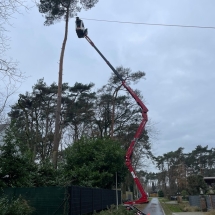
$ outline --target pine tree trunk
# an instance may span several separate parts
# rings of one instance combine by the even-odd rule
[[[60,131],[60,119],[61,107],[62,89],[62,83],[63,69],[63,65],[64,55],[66,44],[68,32],[69,13],[69,8],[67,8],[65,24],[65,31],[64,38],[61,51],[60,57],[59,70],[58,89],[57,104],[56,111],[55,128],[54,141],[53,148],[52,161],[54,168],[57,168],[58,154],[59,143],[61,138]]]
[[[113,94],[112,104],[112,108],[111,121],[111,131],[110,136],[112,140],[113,138],[114,130],[115,116],[115,105],[118,92],[120,89],[122,85],[122,84],[116,88]]]

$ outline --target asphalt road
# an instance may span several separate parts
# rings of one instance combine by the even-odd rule
[[[165,215],[161,206],[159,202],[158,198],[152,198],[152,199],[148,204],[143,211],[145,214],[150,215]]]

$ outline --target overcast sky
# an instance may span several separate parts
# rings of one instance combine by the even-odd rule
[[[113,23],[84,20],[84,25],[88,28],[89,36],[114,67],[121,66],[131,68],[133,72],[140,70],[146,72],[146,79],[134,86],[142,92],[147,106],[149,110],[148,115],[158,133],[156,140],[152,140],[153,152],[157,155],[176,150],[180,147],[185,147],[184,152],[191,152],[198,145],[214,147],[215,139],[215,95],[215,29],[204,29],[169,27]],[[38,11],[37,6],[27,12],[23,9],[21,14],[14,15],[13,26],[10,30],[11,38],[11,48],[8,55],[20,62],[19,67],[29,77],[19,89],[19,94],[30,90],[37,80],[44,77],[45,83],[50,84],[58,81],[58,64],[64,33],[64,21],[48,27],[43,25],[45,19]],[[207,26],[215,26],[215,0],[137,0],[133,1],[123,0],[100,0],[94,8],[88,11],[83,10],[77,15],[81,18],[135,22]],[[93,82],[98,89],[106,83],[112,72],[106,64],[85,39],[78,39],[75,32],[75,19],[70,19],[68,40],[65,53],[63,81],[72,85],[76,82],[86,83]],[[34,4],[29,1],[29,5]]]

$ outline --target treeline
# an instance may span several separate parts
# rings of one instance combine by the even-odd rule
[[[203,193],[207,193],[210,188],[204,183],[203,177],[211,177],[215,175],[215,148],[210,148],[207,146],[203,146],[199,145],[189,153],[184,153],[184,148],[180,147],[176,151],[172,151],[164,154],[161,156],[155,157],[154,161],[159,171],[158,173],[152,173],[140,172],[145,179],[145,180],[149,185],[151,192],[155,192],[159,190],[163,191],[165,195],[175,195],[184,191],[188,194],[200,194],[201,189]],[[215,186],[210,189],[215,190]]]
[[[57,84],[55,83],[48,86],[43,79],[38,80],[36,84],[32,87],[32,92],[27,92],[19,95],[19,99],[11,108],[9,115],[11,122],[4,139],[4,146],[1,147],[0,162],[1,168],[0,177],[1,183],[5,186],[27,186],[24,181],[29,182],[29,186],[39,186],[51,184],[67,184],[69,183],[83,185],[103,187],[105,188],[113,186],[115,174],[118,171],[119,183],[124,181],[126,170],[124,167],[124,159],[125,151],[128,147],[135,133],[142,118],[140,114],[139,107],[131,96],[124,90],[120,81],[113,74],[104,86],[95,92],[93,83],[88,84],[76,83],[72,87],[67,83],[62,84],[62,101],[60,117],[60,131],[61,137],[58,161],[59,164],[57,169],[52,168],[51,160],[53,145],[55,116],[56,112]],[[137,169],[141,164],[141,159],[145,156],[152,156],[151,151],[151,147],[147,130],[145,130],[142,134],[140,139],[133,154],[133,164]],[[118,67],[117,70],[124,78],[128,84],[132,84],[136,83],[146,75],[143,71],[133,72],[128,68]],[[140,93],[137,89],[135,92],[142,98]]]

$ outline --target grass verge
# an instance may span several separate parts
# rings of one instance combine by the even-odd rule
[[[164,198],[159,198],[160,203],[166,215],[172,215],[172,213],[177,212],[192,212],[199,211],[199,208],[197,207],[193,207],[189,205],[189,202],[185,202],[185,201],[181,203],[171,204],[167,203],[170,201],[168,199]],[[209,214],[212,215],[214,214]]]
[[[211,210],[210,211],[205,214],[207,215],[215,215],[215,209]]]

